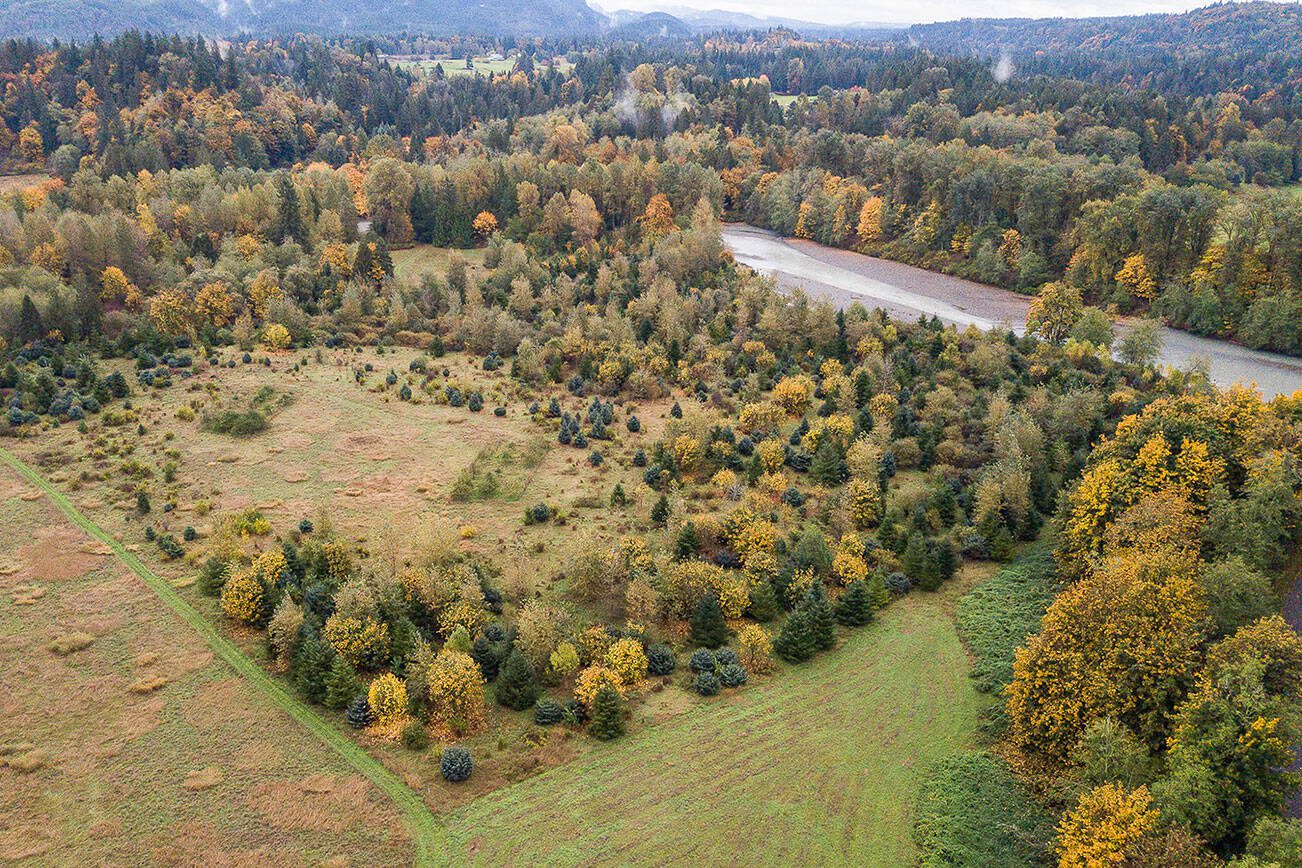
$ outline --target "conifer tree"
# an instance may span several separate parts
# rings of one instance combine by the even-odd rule
[[[532,707],[540,695],[540,689],[533,669],[519,648],[515,648],[508,657],[500,672],[495,688],[496,699],[499,704],[517,711]]]
[[[835,612],[837,622],[845,626],[857,627],[868,624],[873,619],[873,604],[867,584],[862,580],[855,580],[837,602]]]
[[[763,623],[770,621],[779,614],[780,608],[770,582],[766,580],[761,580],[750,590],[747,614],[758,622]]]
[[[662,495],[653,507],[651,514],[651,519],[654,525],[662,527],[667,523],[670,511],[669,503],[666,496]]]
[[[315,629],[305,629],[292,661],[292,668],[295,687],[303,698],[312,703],[321,703],[325,696],[325,680],[332,664],[332,654]]]
[[[821,484],[833,486],[838,485],[846,478],[847,473],[846,464],[839,451],[830,438],[826,438],[818,448],[810,464],[810,477]]]
[[[589,732],[595,738],[602,740],[610,740],[624,734],[623,711],[623,703],[619,692],[609,684],[604,684],[594,698]]]
[[[336,655],[324,682],[324,692],[323,705],[333,710],[343,710],[362,688],[354,667],[341,655]]]
[[[694,524],[689,520],[683,526],[676,538],[674,555],[675,559],[681,561],[695,558],[699,548],[699,541]]]
[[[789,662],[802,662],[812,657],[816,650],[816,645],[811,628],[809,613],[803,606],[793,611],[781,628],[773,644],[774,650],[778,655]]]
[[[821,582],[816,582],[807,593],[802,604],[809,614],[811,631],[817,650],[830,650],[835,644],[835,618]]]
[[[694,645],[711,649],[719,647],[727,641],[728,633],[721,606],[716,596],[708,594],[699,601],[691,620],[691,640]]]

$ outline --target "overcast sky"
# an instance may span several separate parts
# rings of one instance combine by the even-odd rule
[[[646,11],[661,9],[673,11],[672,7],[688,7],[705,10],[719,9],[829,23],[872,22],[915,23],[952,20],[967,17],[1081,17],[1159,12],[1178,12],[1207,5],[1211,0],[1184,2],[1178,0],[1017,0],[984,3],[979,0],[829,0],[807,0],[803,2],[788,0],[592,0],[591,4],[604,10],[631,9]]]

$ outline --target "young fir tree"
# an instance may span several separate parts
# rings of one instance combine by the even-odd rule
[[[837,602],[835,612],[837,622],[845,626],[856,627],[868,624],[873,618],[873,601],[867,585],[863,580],[855,580]]]
[[[839,485],[847,475],[845,462],[835,445],[830,438],[825,438],[823,442],[818,448],[814,455],[809,468],[810,477],[821,484],[832,486]]]
[[[594,697],[589,732],[593,737],[602,740],[610,740],[624,734],[623,711],[623,702],[617,690],[609,684],[604,684]]]
[[[712,594],[707,594],[698,604],[691,620],[691,640],[694,645],[713,649],[721,646],[727,641],[728,633],[722,610],[718,599]]]
[[[803,606],[793,611],[781,628],[773,644],[775,652],[783,659],[789,662],[802,662],[811,658],[817,649],[810,623],[810,615]]]
[[[498,676],[500,660],[493,642],[485,635],[481,634],[475,639],[470,654],[482,671],[485,681],[491,682]]]
[[[324,680],[324,690],[323,705],[333,710],[343,710],[362,688],[354,667],[344,657],[336,654],[330,669]]]
[[[540,689],[533,669],[520,650],[517,648],[512,650],[501,670],[495,686],[495,696],[498,703],[508,708],[519,711],[532,707],[540,695]]]
[[[678,561],[689,560],[695,557],[699,549],[699,541],[694,524],[688,520],[683,526],[676,538],[674,556]]]
[[[760,580],[750,592],[747,612],[756,622],[765,623],[770,621],[779,614],[780,608],[770,582],[766,580]]]
[[[322,641],[316,630],[308,629],[304,633],[291,662],[295,687],[303,698],[312,703],[320,703],[325,697],[325,679],[331,668],[333,655],[330,648]]]
[[[821,582],[815,582],[808,592],[802,604],[809,614],[811,630],[816,648],[820,650],[829,650],[835,645],[835,617]]]
[[[666,525],[670,514],[670,508],[667,496],[662,495],[655,504],[652,509],[650,517],[652,522],[655,526],[662,527]]]

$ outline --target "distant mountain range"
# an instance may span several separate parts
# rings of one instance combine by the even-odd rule
[[[765,17],[719,9],[703,10],[680,6],[666,5],[656,12],[646,13],[629,10],[620,10],[608,13],[612,24],[618,29],[652,16],[662,25],[677,27],[684,32],[701,33],[722,30],[766,30],[776,28],[791,29],[804,35],[816,37],[832,35],[861,38],[884,36],[901,31],[908,25],[874,22],[859,22],[835,25],[779,16]],[[675,19],[681,27],[663,21],[667,17]]]

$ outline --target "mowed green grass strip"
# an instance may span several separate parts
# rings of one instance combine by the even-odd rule
[[[853,633],[835,650],[727,698],[706,702],[666,722],[629,735],[556,769],[483,797],[444,818],[467,859],[482,863],[815,864],[912,865],[912,805],[922,779],[933,762],[971,746],[980,701],[967,676],[970,664],[947,612],[948,590],[940,595],[917,595],[895,602],[875,624]]]
[[[297,699],[231,642],[224,638],[210,622],[179,595],[174,587],[154,573],[105,530],[82,514],[69,499],[33,469],[6,449],[0,448],[0,460],[49,497],[74,524],[109,548],[119,560],[151,588],[164,603],[201,636],[219,657],[278,707],[337,752],[350,764],[391,798],[402,812],[413,840],[416,864],[427,865],[446,862],[447,832],[417,795],[395,775],[326,721],[310,707]]]

